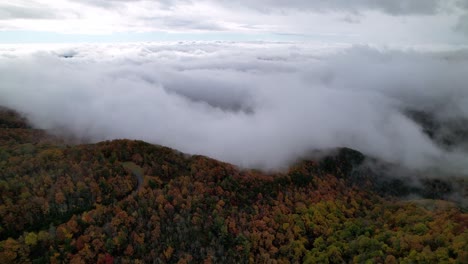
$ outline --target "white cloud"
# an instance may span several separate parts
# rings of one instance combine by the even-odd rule
[[[185,43],[60,46],[41,48],[30,46],[0,47],[0,104],[26,113],[37,126],[48,129],[64,128],[80,136],[96,140],[119,138],[141,139],[175,148],[185,152],[202,154],[244,166],[260,166],[266,168],[282,167],[311,150],[348,146],[388,161],[420,169],[433,167],[468,173],[466,146],[460,145],[447,149],[438,145],[422,132],[422,128],[403,113],[408,109],[430,112],[439,123],[449,120],[468,120],[468,93],[467,84],[468,51],[425,51],[385,49],[381,50],[364,46],[324,46],[307,44],[198,42]]]

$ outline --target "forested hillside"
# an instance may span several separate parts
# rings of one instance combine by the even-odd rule
[[[468,263],[468,214],[460,203],[440,199],[451,196],[454,189],[466,190],[466,180],[458,179],[456,185],[446,180],[435,179],[424,181],[422,185],[412,186],[396,178],[379,178],[375,171],[355,169],[365,158],[361,153],[348,149],[339,150],[336,154],[318,161],[306,160],[298,162],[286,172],[268,174],[260,171],[243,169],[202,156],[189,156],[171,149],[139,141],[119,140],[90,144],[70,144],[64,140],[28,126],[25,121],[12,111],[0,109],[0,263]],[[462,191],[458,200],[467,199]],[[413,194],[417,199],[408,199]]]

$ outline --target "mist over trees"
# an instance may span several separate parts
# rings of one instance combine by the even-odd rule
[[[362,154],[350,149],[343,149],[334,155],[318,161],[305,160],[297,162],[284,173],[270,174],[255,170],[246,170],[202,156],[190,156],[166,147],[152,145],[141,141],[123,140],[106,141],[96,144],[74,145],[59,137],[49,135],[44,131],[31,128],[12,111],[1,111],[0,119],[0,262],[5,263],[29,262],[40,263],[143,263],[152,262],[175,263],[246,263],[250,262],[355,263],[369,262],[388,263],[437,262],[464,263],[468,257],[467,233],[468,219],[465,209],[452,202],[439,200],[402,200],[385,192],[395,186],[379,184],[371,173],[363,171],[356,175],[356,169],[366,159]],[[144,180],[139,188],[135,171],[142,174]],[[440,194],[450,191],[439,189]]]

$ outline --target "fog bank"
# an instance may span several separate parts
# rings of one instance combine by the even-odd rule
[[[183,42],[185,43],[53,46],[49,47],[0,47],[0,104],[25,114],[36,127],[51,130],[66,130],[79,137],[95,141],[120,138],[138,139],[171,147],[188,153],[205,155],[242,166],[275,169],[284,167],[311,150],[349,147],[391,163],[400,164],[413,169],[434,169],[468,175],[468,150],[466,142],[456,142],[448,146],[429,136],[422,123],[407,113],[413,111],[425,113],[437,124],[457,123],[462,132],[467,131],[468,109],[468,50],[379,49],[367,46],[330,46],[290,43]]]

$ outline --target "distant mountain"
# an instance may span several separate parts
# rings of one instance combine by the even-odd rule
[[[467,183],[463,178],[415,178],[395,170],[392,166],[367,157],[356,151],[344,148],[333,151],[319,159],[299,161],[284,172],[266,173],[255,170],[246,170],[202,156],[190,156],[169,148],[146,143],[142,141],[120,140],[108,141],[95,144],[70,144],[66,140],[28,126],[26,120],[10,110],[0,108],[0,263],[292,263],[468,263],[468,216],[461,201],[466,201]]]
[[[422,127],[424,132],[434,141],[441,146],[447,149],[460,148],[468,151],[468,125],[467,127],[468,120],[461,118],[444,118],[443,120],[439,120],[435,113],[413,110],[408,110],[407,113],[408,116]]]

